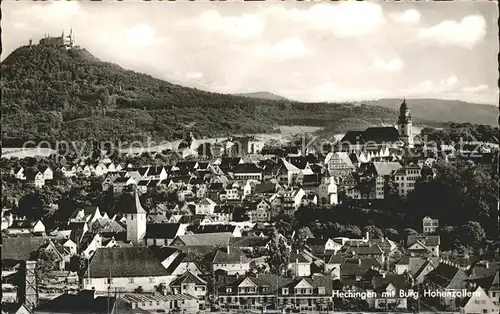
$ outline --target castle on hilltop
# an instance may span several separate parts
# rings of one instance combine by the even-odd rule
[[[66,49],[67,50],[72,48],[75,47],[75,38],[71,28],[70,31],[69,35],[65,36],[64,30],[61,35],[61,36],[56,37],[52,37],[48,34],[45,34],[44,38],[40,39],[39,44],[39,45],[43,46],[47,46]],[[30,43],[31,45],[31,40]]]

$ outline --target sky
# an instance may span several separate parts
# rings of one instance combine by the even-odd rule
[[[125,68],[144,73],[182,85],[221,93],[243,93],[267,91],[298,101],[355,101],[385,98],[440,98],[498,105],[498,9],[495,2],[352,2],[348,3],[304,2],[263,2],[243,3],[231,1],[221,2],[59,2],[3,1],[2,6],[2,60],[11,52],[31,39],[36,42],[47,33],[56,36],[72,28],[77,43],[104,61],[116,63]]]

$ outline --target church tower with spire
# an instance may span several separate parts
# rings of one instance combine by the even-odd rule
[[[126,218],[126,223],[127,241],[129,241],[136,245],[140,244],[144,237],[146,233],[146,224],[147,222],[146,217],[147,213],[146,212],[141,205],[137,191],[136,189],[134,193],[134,198],[135,198],[130,207],[125,209],[124,213]]]
[[[398,130],[400,139],[403,141],[406,147],[412,148],[414,145],[413,139],[412,122],[410,111],[406,103],[406,99],[404,99],[400,107],[400,111],[398,121]]]

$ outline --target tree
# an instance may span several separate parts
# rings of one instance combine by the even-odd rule
[[[41,281],[44,281],[52,278],[52,271],[56,270],[57,264],[57,259],[55,253],[49,250],[42,248],[37,251],[37,265],[36,267],[37,273]]]
[[[415,230],[411,228],[407,228],[405,229],[404,229],[403,233],[406,239],[409,235],[415,235],[419,233]]]
[[[278,275],[283,275],[288,267],[290,256],[290,250],[288,246],[285,238],[275,230],[271,238],[269,246],[269,255],[266,259],[267,264],[268,262],[270,273]]]
[[[365,233],[368,232],[371,239],[372,238],[377,239],[381,239],[385,236],[384,235],[381,229],[373,225],[367,225],[369,226],[365,226],[363,230]]]
[[[69,269],[69,270],[77,273],[80,278],[82,278],[85,274],[85,272],[88,266],[88,259],[81,255],[75,255],[70,258]]]
[[[293,237],[292,248],[294,250],[300,250],[304,249],[307,239],[313,237],[312,233],[308,227],[303,227],[296,232],[294,238]]]
[[[385,229],[385,233],[384,231],[385,237],[386,237],[392,240],[397,241],[399,239],[399,235],[398,231],[393,228],[392,228]]]
[[[473,247],[473,248],[482,245],[486,237],[485,231],[481,225],[477,222],[474,221],[470,221],[463,225],[459,229],[459,235],[460,243],[464,245],[464,246]]]

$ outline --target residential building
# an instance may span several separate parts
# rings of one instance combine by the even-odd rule
[[[195,211],[197,215],[204,214],[213,214],[216,206],[216,203],[212,200],[208,198],[205,198],[196,203],[196,207]]]
[[[208,290],[207,287],[207,282],[199,277],[198,275],[191,272],[187,271],[176,279],[170,283],[170,287],[174,295],[180,294],[193,296],[198,298],[200,304],[202,309],[206,298]]]
[[[98,248],[91,260],[84,277],[83,288],[104,292],[108,292],[108,287],[112,292],[116,289],[120,291],[133,291],[140,288],[144,291],[155,291],[155,287],[161,283],[168,285],[170,282],[169,274],[150,249],[146,247],[113,247],[111,248]]]
[[[484,314],[493,313],[499,313],[500,307],[496,304],[494,302],[487,294],[481,286],[478,286],[475,290],[471,297],[468,297],[463,300],[460,305],[460,314],[467,314],[486,313]]]
[[[437,219],[433,219],[427,216],[425,217],[424,217],[422,221],[423,226],[423,230],[422,228],[424,234],[431,234],[436,233],[436,231],[439,226],[439,220]]]
[[[401,168],[397,170],[394,174],[394,180],[398,190],[398,195],[401,197],[406,198],[410,192],[411,192],[415,189],[415,185],[417,181],[421,176],[421,172],[422,168],[419,164],[413,164]]]
[[[293,309],[300,311],[310,311],[319,312],[333,309],[332,294],[332,281],[330,277],[324,276],[313,276],[310,278],[298,278],[294,279],[267,274],[260,274],[254,277],[244,276],[232,278],[221,287],[217,294],[220,308],[225,310],[246,309],[252,309],[257,310],[265,308],[273,308],[277,304],[278,308],[289,311]]]
[[[179,223],[149,223],[146,225],[145,242],[147,246],[155,245],[159,246],[166,245],[170,245],[177,236],[185,234],[187,225]]]
[[[439,256],[440,251],[439,247],[440,247],[440,235],[408,235],[406,245],[408,251],[417,255],[428,256]]]
[[[227,246],[228,247],[224,249],[218,249],[212,261],[212,270],[214,271],[221,270],[225,272],[229,275],[244,275],[250,268],[250,260],[246,256],[240,249]]]

